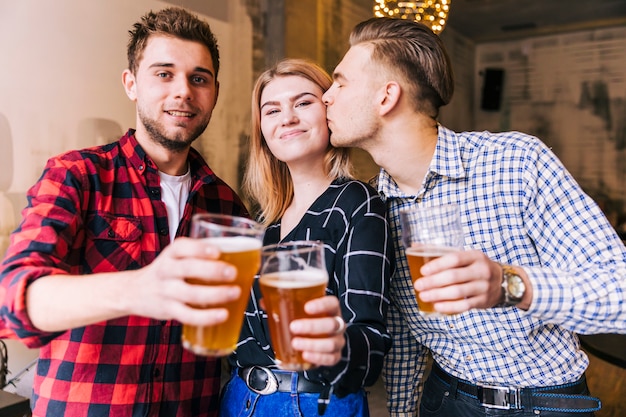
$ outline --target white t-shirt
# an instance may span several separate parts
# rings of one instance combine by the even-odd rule
[[[167,211],[170,240],[173,241],[176,235],[177,229],[184,212],[185,205],[189,194],[191,183],[191,177],[189,169],[183,176],[172,176],[159,171],[159,175],[161,180],[161,197],[166,206]]]

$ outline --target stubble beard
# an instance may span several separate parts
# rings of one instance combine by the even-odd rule
[[[348,129],[350,133],[349,135],[345,134],[341,135],[331,131],[330,141],[333,146],[338,147],[358,148],[367,151],[369,145],[377,136],[379,129],[375,123],[371,122],[361,126],[360,128]]]
[[[166,149],[173,152],[179,153],[188,149],[191,145],[206,129],[210,120],[210,115],[196,128],[191,131],[181,131],[172,137],[167,136],[165,129],[159,122],[146,116],[143,112],[139,111],[139,118],[149,136],[152,140],[154,142]]]

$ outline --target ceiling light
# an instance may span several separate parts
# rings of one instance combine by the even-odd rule
[[[451,0],[446,0],[408,1],[397,1],[375,0],[373,9],[375,17],[389,17],[393,18],[414,20],[430,27],[434,33],[438,34],[444,29],[448,16]]]

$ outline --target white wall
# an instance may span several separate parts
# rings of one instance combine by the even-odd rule
[[[504,84],[501,110],[493,112],[477,110],[475,128],[495,131],[518,130],[536,135],[550,146],[578,181],[597,200],[613,224],[625,221],[619,218],[626,210],[626,26],[531,38],[516,41],[482,44],[477,46],[476,61],[476,74],[490,67],[505,69]],[[476,76],[474,108],[479,109],[483,78]]]
[[[2,53],[0,69],[0,111],[9,121],[13,139],[14,169],[13,173],[1,171],[2,175],[12,175],[13,179],[9,192],[23,192],[36,181],[47,158],[62,151],[94,144],[90,140],[77,136],[79,124],[86,119],[104,118],[118,123],[123,131],[134,126],[134,107],[124,93],[121,83],[121,74],[126,65],[126,46],[129,28],[138,17],[150,9],[157,9],[176,3],[184,5],[184,0],[170,3],[146,0],[115,0],[92,2],[77,0],[65,0],[53,2],[0,0],[0,49]],[[231,165],[232,147],[241,131],[247,131],[249,99],[251,87],[251,25],[243,7],[237,2],[229,1],[229,21],[207,18],[218,38],[222,59],[220,75],[221,93],[213,121],[205,134],[202,146],[210,149],[214,169],[229,182],[236,180],[236,172]]]
[[[210,126],[197,142],[214,171],[232,186],[237,188],[239,139],[249,131],[249,103],[252,86],[252,28],[242,0],[224,2],[220,0],[190,1],[118,0],[96,1],[70,0],[47,1],[29,0],[0,0],[0,116],[4,115],[9,128],[0,130],[0,152],[12,152],[12,157],[0,156],[0,211],[0,256],[4,254],[7,232],[15,227],[20,211],[25,204],[25,192],[37,180],[48,157],[70,149],[89,146],[116,138],[98,136],[98,127],[103,127],[106,136],[116,135],[134,126],[135,118],[134,106],[125,95],[121,82],[121,74],[126,66],[126,48],[129,28],[145,12],[175,5],[186,7],[206,18],[217,36],[221,54],[220,95]],[[9,370],[14,373],[18,372],[36,352],[27,351],[21,344],[9,341]],[[78,132],[92,132],[91,138]]]

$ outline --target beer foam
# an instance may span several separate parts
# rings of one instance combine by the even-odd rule
[[[261,275],[260,280],[264,285],[280,288],[303,288],[321,284],[326,284],[328,280],[328,276],[326,270],[314,268],[309,269],[293,271],[275,272]]]
[[[229,253],[232,252],[240,252],[256,250],[260,249],[262,245],[262,241],[255,238],[244,236],[234,236],[232,237],[217,237],[205,238],[204,241],[219,248],[221,252]]]
[[[428,257],[439,257],[452,252],[459,251],[460,249],[451,248],[449,247],[427,246],[422,246],[418,247],[413,247],[406,249],[406,255]]]

